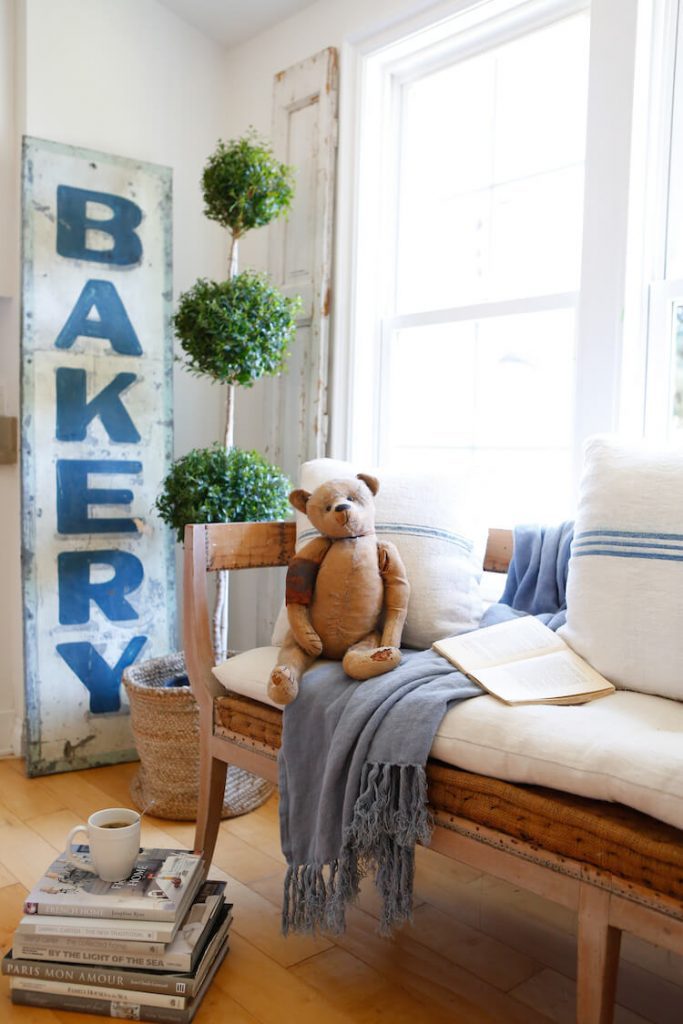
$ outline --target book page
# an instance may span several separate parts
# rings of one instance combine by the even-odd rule
[[[559,636],[533,616],[524,616],[465,634],[438,641],[433,644],[434,649],[457,665],[467,674],[478,674],[480,669],[505,664],[555,651],[567,650],[567,645]]]
[[[571,650],[567,649],[514,664],[510,666],[498,666],[478,671],[478,680],[492,694],[509,703],[520,703],[542,701],[557,698],[579,696],[613,689],[612,685]]]

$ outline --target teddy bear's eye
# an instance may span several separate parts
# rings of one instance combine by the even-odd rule
[[[351,502],[355,501],[355,499],[353,495],[349,495],[347,500]]]
[[[329,512],[333,506],[329,505],[326,507],[326,511]]]

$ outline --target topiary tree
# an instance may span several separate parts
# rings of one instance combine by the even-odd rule
[[[206,216],[229,229],[235,242],[248,230],[265,225],[288,210],[294,196],[293,169],[276,160],[269,145],[259,138],[254,130],[250,129],[243,138],[224,144],[221,140],[205,165],[202,181]]]
[[[181,542],[186,524],[270,520],[283,517],[287,512],[290,483],[281,471],[256,452],[234,448],[235,386],[251,387],[259,377],[278,374],[283,370],[295,332],[300,300],[287,298],[262,274],[251,271],[237,272],[237,242],[248,230],[265,225],[288,210],[293,198],[293,169],[277,161],[268,145],[252,129],[242,138],[219,144],[206,163],[202,179],[205,214],[231,231],[227,281],[215,282],[200,279],[180,297],[172,323],[186,357],[187,370],[226,385],[226,411],[224,440],[205,450],[193,450],[174,462],[155,505],[160,517],[175,530]],[[227,573],[219,573],[213,625],[213,641],[216,660],[223,660],[227,653]]]
[[[289,511],[288,493],[290,484],[286,476],[256,451],[244,451],[234,447],[226,450],[220,443],[205,449],[194,449],[174,462],[165,480],[164,490],[155,503],[161,518],[176,531],[177,540],[182,544],[185,525],[189,523],[207,523],[261,521],[284,517]]]
[[[201,279],[188,291],[181,296],[174,320],[175,331],[187,356],[186,366],[194,373],[208,376],[231,386],[237,384],[249,387],[261,376],[281,372],[287,354],[287,345],[294,331],[293,302],[269,284],[266,275],[245,271],[224,282],[216,283]]]

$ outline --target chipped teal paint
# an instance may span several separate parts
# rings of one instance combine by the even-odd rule
[[[27,137],[23,147],[22,428],[22,544],[26,713],[25,744],[28,771],[31,776],[134,759],[128,708],[115,675],[127,651],[130,657],[154,657],[175,648],[174,554],[171,535],[153,515],[152,505],[172,457],[171,211],[172,186],[169,168]],[[72,370],[61,377],[60,402],[72,402],[59,421],[70,426],[57,439],[57,370]],[[71,566],[80,551],[93,574],[58,572],[58,555],[67,555],[61,566]],[[70,493],[57,494],[57,463],[62,464],[61,479],[70,481]],[[96,300],[91,310],[76,304],[83,294]],[[128,533],[115,522],[136,522]],[[115,552],[127,552],[135,558],[113,558]],[[127,414],[137,429],[124,428]],[[95,522],[87,528],[83,508]],[[91,468],[92,481],[78,466]],[[59,583],[72,589],[60,596]],[[91,609],[85,624],[83,607]],[[113,223],[121,210],[122,224]]]

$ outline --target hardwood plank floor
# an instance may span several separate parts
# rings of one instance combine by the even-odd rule
[[[378,905],[371,882],[365,883],[358,906],[349,912],[347,933],[336,938],[282,937],[278,928],[284,864],[279,845],[277,799],[274,795],[259,811],[221,824],[212,874],[226,879],[234,910],[231,949],[195,1019],[200,1024],[280,1024],[291,1020],[301,1024],[513,1024],[570,1024],[574,1021],[575,919],[571,912],[424,849],[418,850],[414,924],[387,941],[377,934]],[[128,788],[138,766],[129,764],[27,780],[19,759],[0,760],[0,945],[8,949],[26,891],[61,847],[69,829],[99,807],[131,805]],[[683,1020],[683,959],[630,937],[624,937],[615,1024],[681,1024]],[[0,1020],[9,1024],[95,1024],[101,1018],[12,1006],[6,977],[0,982]],[[143,843],[151,845],[191,847],[195,825],[143,817]]]

